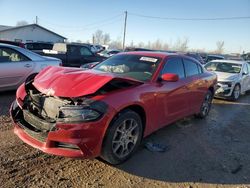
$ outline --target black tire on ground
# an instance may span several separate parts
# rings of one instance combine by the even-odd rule
[[[131,110],[126,110],[122,112],[121,112],[118,117],[113,120],[109,126],[104,139],[102,147],[101,158],[108,162],[108,163],[116,165],[121,163],[125,161],[135,152],[139,145],[141,141],[143,133],[142,122],[140,116],[135,112]]]
[[[204,118],[208,115],[211,108],[211,106],[213,98],[213,94],[209,89],[205,96],[201,106],[200,108],[200,112],[195,116],[202,119]]]
[[[231,100],[235,101],[239,99],[241,91],[241,88],[239,84],[236,84],[231,95]]]

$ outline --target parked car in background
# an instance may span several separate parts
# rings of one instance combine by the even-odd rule
[[[248,63],[244,61],[228,60],[213,60],[205,65],[205,67],[208,71],[212,71],[216,73],[218,77],[218,80],[217,89],[215,93],[215,96],[229,98],[233,100],[237,100],[240,96],[240,94],[244,94],[246,91],[250,90],[250,67]]]
[[[189,53],[184,54],[191,57],[197,60],[202,64],[205,64],[206,63],[202,58],[199,53],[191,52],[187,52]]]
[[[29,43],[25,43],[25,47],[30,50],[34,52],[42,52],[44,50],[52,50],[53,46],[53,43],[39,42],[27,42]]]
[[[97,53],[101,56],[107,57],[107,58],[112,56],[116,54],[122,52],[119,50],[113,49],[110,49],[102,51],[99,53]]]
[[[81,67],[81,65],[83,65],[87,63],[96,62],[100,62],[106,59],[106,57],[103,57],[98,55],[94,53],[90,50],[90,45],[88,44],[74,43],[55,43],[52,50],[43,50],[43,53],[40,53],[41,55],[54,57],[58,58],[62,60],[62,65],[68,67]]]
[[[0,40],[0,43],[4,44],[8,44],[21,47],[24,48],[25,48],[25,47],[24,43],[20,42],[10,41],[4,40]]]
[[[29,76],[37,73],[47,66],[59,66],[61,62],[61,60],[55,58],[43,57],[26,49],[11,45],[5,44],[0,43],[0,91],[12,90],[15,89],[25,81],[28,76],[29,78]]]
[[[245,53],[240,56],[246,61],[250,61],[250,52],[246,53]]]
[[[112,164],[119,164],[130,157],[138,147],[143,137],[181,118],[194,114],[201,118],[207,117],[210,109],[216,83],[216,74],[207,72],[195,59],[183,55],[154,52],[129,52],[115,55],[100,63],[88,70],[62,67],[49,67],[40,72],[34,79],[19,87],[16,98],[11,108],[11,115],[15,124],[14,132],[24,142],[47,153],[69,157],[86,158],[101,156],[105,160]]]
[[[208,54],[205,61],[206,63],[211,61],[214,60],[225,59],[225,57],[221,55],[213,55],[209,54],[209,56]]]
[[[92,44],[89,44],[90,46],[91,51],[94,53],[98,53],[106,49],[105,48],[105,47],[101,45],[97,45],[96,43],[96,45]]]

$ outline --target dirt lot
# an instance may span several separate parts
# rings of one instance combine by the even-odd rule
[[[41,152],[25,144],[15,136],[12,130],[13,126],[8,114],[8,110],[12,100],[14,100],[14,92],[5,92],[0,94],[0,187],[8,188],[9,187],[228,187],[250,187],[250,99],[250,95],[242,97],[239,101],[234,103],[217,99],[213,101],[213,107],[208,118],[204,120],[199,120],[192,118],[187,119],[162,129],[145,139],[144,142],[150,141],[163,144],[168,146],[168,151],[161,153],[150,152],[144,148],[142,144],[139,150],[130,160],[119,166],[111,166],[97,159],[87,160],[76,160],[67,158],[48,155]]]

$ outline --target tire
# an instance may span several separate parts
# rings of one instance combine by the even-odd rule
[[[202,119],[206,117],[208,115],[211,108],[211,106],[213,98],[213,94],[209,89],[205,96],[201,106],[200,108],[200,112],[196,115],[197,117]]]
[[[103,159],[109,163],[115,165],[119,164],[127,160],[136,150],[141,142],[143,129],[142,128],[142,122],[140,116],[135,112],[131,110],[127,110],[122,112],[121,112],[117,118],[112,121],[106,133],[103,144],[102,148],[101,157]]]
[[[231,100],[235,101],[239,99],[241,91],[241,88],[239,84],[236,84],[231,95]]]

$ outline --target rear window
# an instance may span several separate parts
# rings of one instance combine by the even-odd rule
[[[199,71],[198,67],[197,63],[196,63],[193,61],[189,59],[184,58],[183,61],[184,61],[184,65],[186,74],[187,77],[199,74],[200,73],[200,69]]]

